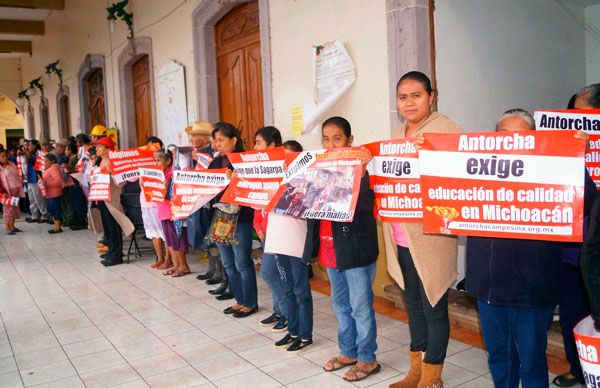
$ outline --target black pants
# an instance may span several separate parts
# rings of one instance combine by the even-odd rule
[[[104,231],[104,243],[109,247],[109,251],[106,254],[105,259],[108,261],[122,261],[123,253],[122,254],[123,245],[122,229],[110,212],[104,201],[98,201],[97,206],[100,212],[102,224]]]
[[[448,292],[446,292],[436,305],[432,307],[428,300],[421,280],[417,272],[411,255],[408,248],[398,246],[398,259],[402,271],[405,287],[403,295],[409,318],[409,329],[411,337],[410,351],[425,351],[424,362],[428,364],[442,364],[445,360],[449,339],[449,332],[450,328],[448,314]]]
[[[79,185],[75,185],[70,188],[68,192],[69,194],[69,198],[73,211],[73,217],[74,225],[79,226],[85,226],[87,223],[87,202],[84,193]]]
[[[590,314],[590,310],[584,286],[581,272],[579,267],[562,262],[561,269],[560,285],[561,283],[559,309],[560,321],[566,358],[570,365],[569,372],[579,380],[583,382],[584,378],[581,367],[573,333],[573,329],[577,323]]]

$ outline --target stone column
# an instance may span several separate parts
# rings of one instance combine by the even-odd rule
[[[432,71],[432,62],[429,15],[430,9],[430,0],[386,0],[386,12],[388,40],[388,68],[390,88],[389,87],[390,126],[392,130],[399,125],[400,119],[396,106],[396,94],[395,87],[397,82],[404,73],[414,70],[420,71],[431,77],[433,82]]]

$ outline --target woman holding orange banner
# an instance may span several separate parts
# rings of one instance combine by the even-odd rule
[[[208,232],[207,239],[217,245],[231,291],[235,299],[236,303],[222,311],[226,314],[231,314],[236,318],[243,318],[258,312],[256,275],[251,255],[251,246],[254,209],[244,206],[240,207],[220,202],[221,193],[212,201],[215,209],[211,225]],[[233,171],[231,163],[227,157],[227,153],[244,151],[244,147],[239,130],[229,123],[215,123],[212,134],[216,142],[216,149],[220,154],[209,164],[209,169],[228,168]]]
[[[411,366],[405,378],[391,385],[395,388],[426,387],[430,385],[442,386],[441,376],[449,340],[448,289],[457,277],[457,241],[455,237],[423,234],[421,223],[408,223],[383,223],[388,271],[404,291],[403,296],[409,316],[409,327],[411,338],[409,357]],[[397,85],[396,90],[398,111],[405,121],[402,125],[393,132],[393,137],[413,139],[418,149],[423,144],[424,133],[461,132],[461,128],[447,117],[431,110],[436,95],[429,78],[421,72],[413,71],[403,75]]]

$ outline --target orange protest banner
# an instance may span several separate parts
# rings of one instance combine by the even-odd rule
[[[171,213],[173,219],[185,219],[205,205],[230,184],[226,174],[227,168],[202,171],[188,170],[176,170],[173,174],[173,194],[171,200]]]
[[[272,211],[278,214],[287,215],[299,218],[316,219],[343,222],[352,222],[359,192],[363,168],[362,161],[365,151],[358,148],[340,148],[327,151],[322,150],[301,152],[289,165],[286,172],[286,176],[272,203],[265,210]]]
[[[265,209],[275,196],[285,175],[284,169],[285,157],[285,151],[283,147],[277,147],[259,151],[255,151],[236,153],[228,153],[227,156],[233,167],[235,172],[230,184],[220,201],[243,206],[247,206],[261,210]]]
[[[600,382],[600,333],[594,327],[594,322],[590,315],[578,323],[575,327],[573,332],[580,362],[584,377],[587,387],[597,387]]]
[[[91,176],[90,189],[88,197],[88,201],[110,201],[111,197],[110,182],[110,174],[103,173],[100,167],[96,167],[93,171]]]
[[[375,204],[374,213],[376,218],[388,222],[422,222],[422,202],[419,175],[419,169],[418,152],[413,143],[407,139],[395,139],[376,142],[364,145],[374,157],[368,165],[370,184],[375,194]]]
[[[127,180],[134,180],[139,178],[139,168],[155,168],[156,164],[154,160],[154,154],[155,150],[151,147],[147,147],[145,148],[134,148],[122,150],[113,150],[109,151],[109,158],[111,166],[112,177],[117,185]]]
[[[160,203],[165,201],[166,191],[164,172],[158,168],[153,169],[149,168],[139,168],[140,180],[140,185],[147,202],[153,202]]]
[[[584,152],[585,144],[583,140],[575,138],[573,132],[559,131],[512,132],[455,134],[425,134],[425,142],[419,154],[423,203],[423,232],[431,233],[560,241],[582,241],[583,235]]]
[[[589,135],[590,149],[585,158],[587,168],[591,178],[599,188],[600,184],[600,109],[575,109],[571,110],[563,109],[557,110],[541,110],[535,111],[534,116],[537,130],[576,130],[584,132]]]

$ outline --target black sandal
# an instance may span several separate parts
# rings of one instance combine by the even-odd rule
[[[578,379],[576,377],[572,378],[573,379],[567,377],[565,373],[562,375],[556,376],[552,381],[553,384],[560,387],[569,387],[574,386],[574,385],[579,383]]]

